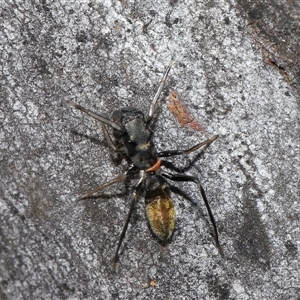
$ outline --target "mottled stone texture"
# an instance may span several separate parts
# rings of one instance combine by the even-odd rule
[[[295,300],[300,296],[299,270],[300,212],[299,190],[300,156],[299,107],[299,1],[293,1],[195,1],[136,1],[126,0],[26,1],[10,0],[0,2],[0,155],[0,300],[13,299],[251,299]],[[156,117],[155,142],[159,151],[170,149],[186,149],[215,134],[220,137],[205,150],[168,160],[178,169],[199,177],[204,187],[218,226],[224,258],[220,256],[214,244],[212,229],[197,187],[191,183],[176,183],[172,193],[177,218],[172,241],[164,247],[154,239],[147,227],[143,194],[137,205],[121,250],[119,263],[114,270],[111,262],[129,206],[131,186],[135,179],[109,187],[97,197],[83,201],[76,201],[78,196],[121,174],[127,163],[113,164],[111,151],[106,145],[99,123],[66,105],[66,100],[71,100],[106,116],[119,107],[135,106],[147,114],[150,102],[171,55],[174,62]],[[173,91],[203,132],[181,126],[166,105],[168,96]]]

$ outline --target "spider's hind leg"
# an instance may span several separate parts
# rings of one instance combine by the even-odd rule
[[[214,231],[214,235],[216,246],[218,249],[220,254],[223,256],[223,251],[220,245],[219,241],[218,232],[215,220],[208,202],[206,195],[202,186],[199,179],[196,177],[181,173],[173,174],[165,172],[161,174],[167,178],[173,181],[177,181],[194,182],[198,187],[205,204],[207,210],[209,215],[210,220],[213,226]]]

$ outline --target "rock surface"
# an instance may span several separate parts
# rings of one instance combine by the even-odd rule
[[[1,131],[0,136],[1,159],[0,166],[0,299],[252,299],[298,299],[300,292],[299,272],[300,210],[299,194],[300,152],[299,107],[299,3],[292,1],[272,6],[272,1],[261,2],[265,6],[258,6],[248,1],[173,1],[156,3],[147,1],[9,1],[0,4],[2,25],[0,48],[1,69],[0,108]],[[143,196],[137,205],[126,236],[116,270],[111,261],[129,207],[131,182],[112,186],[91,200],[76,201],[79,195],[120,174],[126,166],[125,162],[118,166],[112,163],[110,150],[105,143],[99,124],[65,104],[68,99],[107,116],[115,109],[126,106],[139,107],[146,115],[152,98],[171,55],[175,60],[158,110],[155,131],[155,141],[159,150],[187,148],[215,134],[220,136],[210,147],[186,157],[177,157],[171,160],[176,167],[201,179],[216,220],[224,253],[223,258],[218,254],[205,208],[194,184],[179,183],[175,185],[183,192],[173,194],[177,217],[176,228],[172,241],[163,248],[152,236],[145,221]],[[167,95],[174,91],[205,133],[181,126],[167,108]],[[284,42],[280,32],[286,37]]]

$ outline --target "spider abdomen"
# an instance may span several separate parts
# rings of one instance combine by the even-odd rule
[[[158,239],[162,241],[166,241],[171,238],[174,230],[175,224],[175,212],[173,202],[171,198],[165,198],[158,196],[146,205],[146,213],[150,228],[154,234]]]

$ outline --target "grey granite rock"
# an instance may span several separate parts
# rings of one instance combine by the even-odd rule
[[[299,269],[300,214],[299,187],[300,160],[299,103],[297,79],[297,56],[292,57],[281,51],[285,47],[267,48],[272,30],[262,37],[259,30],[262,23],[253,21],[252,6],[241,1],[126,1],[9,1],[1,2],[0,139],[0,299],[274,299],[298,299],[300,294]],[[154,139],[159,150],[186,148],[217,133],[220,137],[204,151],[172,160],[176,166],[201,179],[216,219],[224,254],[223,259],[216,249],[206,211],[196,187],[192,184],[175,184],[183,193],[173,194],[177,215],[176,229],[172,241],[164,248],[152,236],[145,222],[143,197],[138,203],[121,250],[120,261],[114,271],[111,261],[128,210],[130,195],[130,182],[110,187],[91,200],[76,201],[79,195],[120,174],[126,166],[126,162],[118,166],[112,164],[110,151],[105,144],[99,123],[66,105],[66,100],[71,100],[107,116],[118,107],[135,106],[147,113],[151,99],[171,56],[174,62],[158,111]],[[181,126],[167,108],[167,95],[174,90],[195,121],[203,127],[203,132]],[[299,31],[299,6],[296,1],[281,4],[287,10],[293,8],[292,20],[286,45],[294,45]],[[260,8],[260,19],[270,25],[276,22],[276,14],[267,14],[267,9]],[[275,34],[284,22],[280,18]],[[295,65],[289,62],[281,57],[294,59]]]

